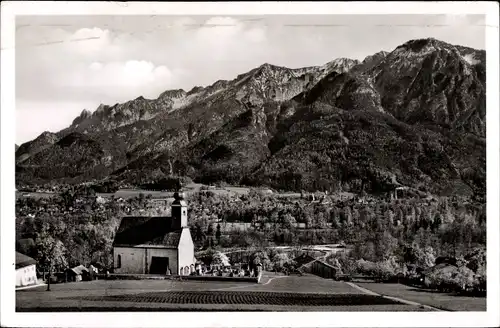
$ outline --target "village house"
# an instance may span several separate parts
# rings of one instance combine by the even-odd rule
[[[188,275],[195,270],[194,246],[190,230],[188,225],[187,206],[182,194],[175,193],[173,202],[171,206],[171,217],[123,217],[113,243],[114,273],[139,274],[159,274]]]
[[[81,265],[80,265],[73,268],[67,269],[65,272],[65,280],[68,282],[75,282],[86,281],[90,280],[90,271],[85,266]]]
[[[16,261],[15,265],[16,271],[16,287],[20,287],[24,286],[35,285],[37,284],[36,261],[32,258],[23,254],[16,252]]]

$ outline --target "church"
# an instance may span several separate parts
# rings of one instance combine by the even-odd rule
[[[188,224],[187,205],[182,194],[175,193],[173,202],[171,206],[171,217],[123,217],[114,239],[113,243],[114,273],[135,274],[157,274],[188,275],[195,270],[194,245]]]

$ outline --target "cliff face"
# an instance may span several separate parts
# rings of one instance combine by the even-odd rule
[[[264,64],[229,81],[220,80],[207,87],[196,87],[188,92],[181,90],[167,90],[156,99],[137,98],[123,104],[101,105],[95,112],[83,111],[68,128],[53,134],[47,133],[20,147],[16,153],[17,170],[16,177],[20,182],[47,181],[80,181],[110,177],[138,184],[156,170],[189,176],[207,182],[223,180],[231,183],[264,184],[280,189],[307,190],[343,188],[349,190],[384,191],[400,184],[439,193],[481,194],[485,192],[485,53],[478,50],[452,45],[434,39],[410,40],[389,53],[381,51],[360,61],[340,58],[321,66],[295,69]]]
[[[374,84],[382,98],[382,106],[390,113],[400,120],[412,124],[420,123],[424,124],[430,123],[448,127],[459,131],[470,132],[485,138],[485,80],[482,71],[486,62],[481,63],[481,59],[485,56],[479,51],[468,52],[463,48],[459,48],[434,39],[424,40],[412,40],[398,47],[394,51],[387,55],[383,61],[367,71],[367,76],[372,79]]]

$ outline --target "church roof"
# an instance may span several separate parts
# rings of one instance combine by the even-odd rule
[[[146,245],[163,246],[173,248],[177,248],[181,237],[182,229],[174,230],[171,227],[172,217],[123,217],[114,239],[113,246],[129,246]]]
[[[32,258],[21,253],[17,252],[16,253],[16,261],[15,265],[16,269],[22,268],[33,264],[36,264],[36,261]]]
[[[174,200],[172,204],[173,205],[187,206],[187,204],[185,200],[184,199],[184,193],[180,193],[176,192],[175,194],[174,192]]]

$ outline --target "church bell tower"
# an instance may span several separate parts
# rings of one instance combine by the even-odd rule
[[[187,204],[182,193],[177,193],[177,191],[174,195],[174,200],[171,206],[172,226],[173,229],[180,229],[188,226],[187,215]]]

